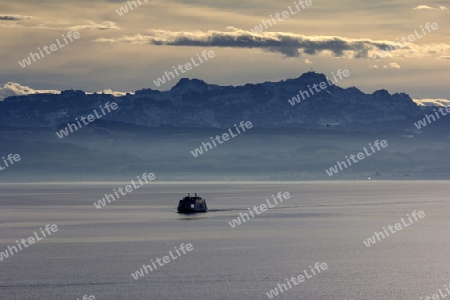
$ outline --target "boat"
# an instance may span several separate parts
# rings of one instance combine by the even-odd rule
[[[207,207],[206,200],[196,194],[194,195],[196,196],[190,196],[189,192],[188,195],[179,201],[178,208],[177,206],[177,211],[180,213],[189,213],[206,212],[208,208]]]

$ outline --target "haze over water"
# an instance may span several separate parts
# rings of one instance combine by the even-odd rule
[[[450,282],[448,257],[450,221],[448,217],[450,188],[445,181],[370,181],[349,182],[250,183],[151,183],[100,209],[94,207],[92,203],[122,184],[0,184],[0,251],[4,251],[8,245],[15,245],[15,240],[29,237],[45,224],[58,224],[59,231],[0,262],[0,299],[81,299],[84,294],[93,295],[99,299],[268,299],[266,293],[292,276],[297,276],[315,262],[327,262],[328,269],[277,297],[284,299],[414,299],[433,294]],[[131,274],[157,257],[162,257],[181,243],[192,243],[193,250],[137,280],[132,279]],[[255,205],[260,206],[279,191],[289,191],[291,198],[235,228],[227,223]],[[425,211],[426,217],[367,248],[362,242],[384,227],[397,223],[413,211]],[[204,214],[182,215],[176,213],[176,203],[187,192],[200,194],[206,198],[210,211]]]

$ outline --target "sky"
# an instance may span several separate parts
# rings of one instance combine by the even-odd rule
[[[183,77],[201,79],[208,83],[223,85],[238,85],[295,78],[312,69],[330,77],[339,70],[349,70],[351,75],[337,84],[344,87],[355,86],[367,93],[386,88],[390,93],[405,92],[415,99],[450,99],[450,4],[445,1],[423,0],[418,2],[409,0],[368,1],[364,0],[311,0],[302,4],[297,1],[196,0],[134,1],[138,7],[116,0],[42,0],[37,5],[35,0],[10,1],[0,0],[0,30],[2,71],[0,75],[0,87],[10,82],[38,90],[57,90],[78,89],[86,91],[133,91],[144,88],[168,90]],[[193,61],[198,64],[175,78],[158,87],[154,82],[166,72],[173,71],[173,66],[184,65]],[[63,47],[55,46],[54,50],[24,67],[18,62],[29,57],[30,53],[57,43],[58,38]],[[199,63],[198,55],[205,51],[214,51],[214,57]],[[70,33],[79,32],[79,38],[65,43],[62,38]],[[120,7],[127,7],[129,12],[119,14]],[[261,25],[262,20],[267,20],[259,32],[254,28]],[[388,45],[393,49],[381,53]],[[408,42],[409,35],[413,35],[414,41]]]

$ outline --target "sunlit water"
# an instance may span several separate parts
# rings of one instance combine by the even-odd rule
[[[15,240],[27,238],[47,224],[57,224],[59,231],[0,262],[0,299],[81,299],[83,295],[93,295],[98,299],[268,299],[266,292],[317,262],[326,262],[329,269],[285,292],[276,299],[414,299],[433,294],[450,282],[449,252],[450,248],[450,186],[448,182],[425,181],[409,182],[366,182],[243,183],[192,183],[149,184],[98,210],[92,203],[122,184],[0,184],[0,251],[4,251],[8,245],[16,245]],[[426,217],[368,248],[362,242],[384,226],[393,225],[415,210],[424,210]],[[195,249],[135,281],[130,274],[157,257],[162,257],[182,243],[191,243]],[[235,228],[227,223],[251,207],[262,204],[279,191],[289,191],[291,198]],[[207,214],[182,215],[175,213],[177,201],[187,192],[204,195],[210,210]]]

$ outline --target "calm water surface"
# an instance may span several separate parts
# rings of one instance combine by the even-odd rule
[[[92,203],[126,183],[94,184],[0,184],[0,252],[17,240],[27,238],[47,224],[57,224],[59,231],[0,262],[0,299],[76,299],[88,294],[100,299],[268,299],[266,292],[317,262],[326,262],[329,269],[283,293],[275,299],[415,299],[434,294],[450,282],[450,199],[450,184],[444,181],[386,182],[369,181],[363,182],[239,183],[152,183],[138,189],[101,209],[96,209]],[[393,225],[415,210],[424,210],[426,217],[368,248],[362,242],[384,226]],[[262,204],[279,191],[289,191],[291,198],[235,228],[227,223],[251,207]],[[130,275],[157,257],[162,257],[182,243],[192,243],[193,250],[137,280]],[[188,216],[175,213],[177,201],[187,192],[197,192],[205,197],[211,212]]]

